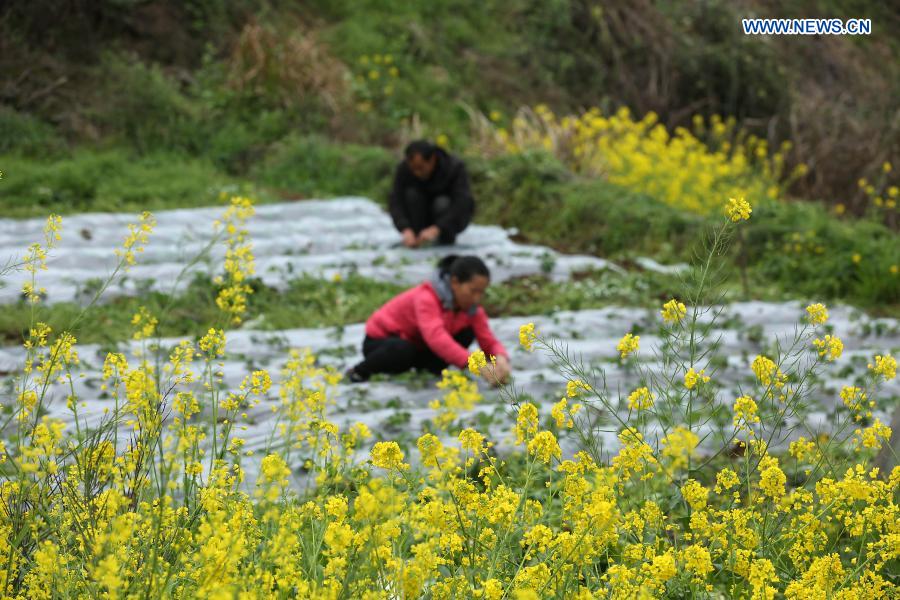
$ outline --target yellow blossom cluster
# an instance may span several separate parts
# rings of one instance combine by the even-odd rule
[[[896,214],[900,200],[900,188],[896,184],[895,170],[891,162],[883,162],[877,176],[873,182],[866,178],[861,178],[857,181],[857,185],[869,204],[869,209],[877,215],[887,217],[892,214]]]
[[[750,204],[743,198],[730,198],[726,206],[726,212],[731,221],[736,223],[742,220],[749,220],[752,210]]]
[[[692,366],[684,376],[684,385],[688,390],[692,390],[700,383],[704,384],[709,382],[711,378],[705,374],[705,370],[701,369],[698,373]]]
[[[476,382],[466,376],[465,372],[449,369],[445,369],[442,373],[442,379],[437,383],[437,388],[443,391],[443,396],[430,402],[429,407],[435,411],[434,423],[438,430],[448,430],[457,419],[462,411],[471,411],[482,398]]]
[[[865,390],[855,386],[844,386],[841,390],[840,395],[842,402],[852,413],[855,421],[860,421],[863,417],[870,418],[873,416],[871,410],[875,405],[874,400],[869,400]]]
[[[533,350],[534,344],[537,338],[534,323],[528,323],[521,326],[519,332],[519,339],[521,346],[529,352]]]
[[[665,303],[661,311],[661,315],[666,323],[677,323],[683,320],[686,315],[687,311],[685,304],[673,299]]]
[[[53,593],[193,597],[275,596],[340,597],[424,596],[439,598],[652,597],[677,584],[724,595],[803,598],[887,593],[899,532],[892,490],[900,483],[900,469],[886,481],[859,466],[838,477],[822,476],[806,488],[789,481],[779,459],[751,443],[747,467],[718,469],[708,474],[715,487],[679,475],[698,451],[699,437],[685,425],[676,428],[661,442],[659,455],[639,431],[628,427],[619,434],[620,447],[607,464],[583,450],[566,459],[554,434],[541,428],[537,406],[521,404],[515,429],[525,450],[525,469],[516,472],[490,450],[486,437],[474,428],[465,428],[449,446],[429,432],[416,441],[423,471],[408,461],[400,442],[375,442],[365,463],[353,458],[361,442],[370,435],[365,425],[353,425],[343,432],[327,424],[325,399],[339,378],[316,367],[310,353],[294,352],[285,370],[280,418],[296,428],[285,430],[306,438],[300,455],[295,448],[264,454],[249,494],[241,489],[245,470],[236,462],[218,459],[203,466],[202,409],[190,390],[181,390],[171,405],[180,416],[167,430],[140,428],[136,443],[152,443],[148,436],[159,435],[167,467],[182,473],[162,494],[136,473],[154,471],[135,445],[90,444],[70,463],[64,424],[44,419],[36,423],[27,448],[7,450],[24,475],[0,485],[4,500],[26,493],[49,517],[32,525],[44,538],[31,546],[16,544],[12,535],[0,550],[15,575],[12,596],[35,597]],[[152,380],[133,374],[150,368],[144,364],[131,371],[122,358],[111,354],[107,362],[111,378],[142,383],[126,394],[154,397]],[[304,463],[317,484],[300,495],[290,482]],[[244,380],[248,392],[263,393],[271,383],[267,373],[258,370]],[[107,482],[95,498],[85,496],[84,481],[102,472]],[[80,513],[66,512],[64,506],[79,493],[90,508]],[[682,504],[667,501],[667,513],[657,503],[675,483]],[[219,360],[217,338],[205,353],[207,361]],[[575,382],[572,397],[584,388]],[[10,520],[0,524],[10,534]]]
[[[757,355],[751,364],[751,368],[758,381],[764,389],[762,395],[763,399],[775,397],[776,393],[778,394],[778,399],[783,402],[787,396],[785,387],[787,383],[788,378],[773,360],[763,355]],[[840,355],[841,345],[839,350],[836,346],[835,351]]]
[[[822,303],[815,303],[806,307],[809,323],[814,326],[821,325],[827,322],[829,317],[827,309]]]
[[[551,410],[551,415],[555,422],[558,428],[567,428],[571,429],[574,425],[574,418],[584,406],[580,403],[575,403],[569,406],[569,398],[574,396],[562,397],[558,402],[554,404]]]
[[[357,110],[361,113],[365,114],[375,110],[384,110],[394,94],[400,77],[400,71],[392,55],[378,53],[370,55],[362,55],[358,57],[356,74],[353,79],[353,87],[357,100]]]
[[[37,272],[47,269],[47,253],[55,247],[57,242],[61,240],[62,219],[57,215],[52,215],[47,219],[44,229],[44,244],[34,243],[30,245],[22,263],[26,272],[31,274],[30,280],[23,283],[22,293],[25,300],[32,304],[37,304],[46,293],[46,289],[36,285]]]
[[[126,238],[121,249],[116,249],[115,253],[121,260],[122,268],[126,270],[136,263],[136,253],[142,253],[149,239],[149,236],[156,224],[156,219],[150,212],[143,212],[139,218],[138,223],[128,225],[129,233]]]
[[[142,306],[138,310],[132,317],[131,323],[135,328],[133,335],[133,339],[137,340],[141,340],[149,338],[154,335],[159,320],[151,314],[147,308]]]
[[[480,375],[482,369],[487,366],[487,358],[483,351],[479,350],[470,354],[468,361],[468,368],[471,373],[477,376]]]
[[[837,336],[827,335],[823,338],[817,338],[812,342],[818,351],[819,355],[827,360],[827,361],[832,362],[839,358],[843,352],[843,343]]]
[[[675,207],[702,214],[724,209],[722,198],[735,198],[728,211],[729,217],[736,221],[750,218],[750,204],[742,200],[745,196],[755,201],[780,198],[784,189],[807,171],[805,165],[799,165],[789,174],[785,169],[785,155],[792,146],[787,142],[779,149],[770,149],[766,141],[738,129],[735,119],[716,116],[707,121],[698,116],[693,119],[693,131],[681,126],[670,132],[653,111],[638,119],[624,106],[610,115],[594,107],[583,114],[559,117],[544,105],[521,109],[506,128],[483,118],[479,120],[474,143],[481,153],[517,153],[537,149],[553,153],[577,172],[601,175],[616,184],[649,195]]]
[[[897,367],[897,361],[893,356],[888,354],[889,355],[876,355],[874,364],[869,364],[868,367],[875,376],[883,378],[884,381],[890,381],[896,377]]]
[[[670,459],[670,463],[669,467],[673,470],[681,469],[687,466],[690,459],[696,455],[696,450],[699,444],[700,440],[698,435],[686,427],[679,425],[662,439],[660,454],[664,457]]]
[[[636,336],[630,333],[626,333],[617,344],[616,349],[620,354],[620,358],[624,359],[630,354],[636,352],[639,348],[639,344],[640,336]]]
[[[629,410],[646,410],[652,408],[654,404],[655,396],[647,387],[641,387],[636,389],[628,396],[627,402]]]
[[[740,428],[749,428],[752,424],[761,422],[757,413],[758,409],[756,402],[750,396],[742,396],[737,398],[734,404],[734,426]]]
[[[232,324],[240,324],[247,309],[248,296],[253,292],[247,280],[255,273],[255,260],[252,250],[252,246],[247,237],[246,222],[256,213],[251,198],[235,196],[231,198],[229,207],[224,212],[221,223],[216,223],[217,227],[223,227],[226,238],[226,250],[224,266],[225,276],[215,278],[215,283],[222,286],[218,293],[216,300],[217,305],[229,318]]]

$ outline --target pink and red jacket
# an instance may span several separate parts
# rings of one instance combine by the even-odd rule
[[[437,279],[433,281],[427,281],[396,296],[376,311],[366,322],[365,331],[367,336],[377,339],[397,336],[421,347],[426,347],[449,364],[462,368],[467,366],[469,351],[454,340],[453,336],[462,330],[471,327],[481,349],[488,355],[508,357],[508,353],[490,329],[487,316],[483,308],[478,305],[467,312],[453,311],[452,297],[446,280]]]

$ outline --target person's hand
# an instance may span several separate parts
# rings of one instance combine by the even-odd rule
[[[511,373],[511,365],[508,358],[504,355],[495,356],[495,372],[498,378],[501,383],[506,383]]]
[[[419,244],[415,233],[411,228],[407,228],[402,231],[402,241],[404,246],[411,248],[415,247]]]
[[[440,233],[440,229],[436,225],[432,225],[422,230],[419,234],[418,239],[419,243],[427,243],[435,241],[439,237]]]
[[[491,386],[498,386],[506,383],[511,372],[511,367],[509,361],[506,357],[501,355],[496,357],[493,362],[481,369],[481,375]]]

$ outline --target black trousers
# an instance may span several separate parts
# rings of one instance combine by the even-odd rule
[[[454,212],[453,202],[451,197],[443,195],[432,198],[425,196],[418,188],[410,187],[405,190],[402,198],[406,214],[410,222],[411,227],[416,234],[428,227],[435,224],[442,217],[448,213]],[[462,218],[463,222],[456,224],[459,229],[451,230],[442,228],[438,240],[438,244],[454,244],[457,236],[468,224],[472,215],[457,215],[456,222]]]
[[[437,375],[449,365],[444,360],[427,348],[421,348],[410,342],[398,337],[392,337],[377,339],[366,336],[362,348],[365,359],[354,367],[355,372],[366,378],[376,373],[398,374],[412,369],[425,370]],[[472,328],[465,328],[452,337],[463,347],[468,348],[476,338]]]

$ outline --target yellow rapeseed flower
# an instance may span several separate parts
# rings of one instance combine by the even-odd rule
[[[487,366],[487,360],[483,351],[479,350],[469,355],[468,362],[468,368],[472,374],[477,376],[480,375],[481,369]]]
[[[710,381],[710,377],[705,375],[705,370],[695,371],[694,368],[690,368],[684,378],[684,384],[687,389],[692,390],[699,383],[707,383]]]
[[[519,335],[519,339],[521,346],[529,352],[533,350],[533,346],[536,339],[535,326],[533,322],[520,326]]]
[[[872,371],[873,375],[883,377],[885,381],[890,381],[896,377],[897,366],[897,362],[895,358],[889,354],[887,355],[876,355],[874,364],[868,364],[868,368]]]
[[[579,412],[582,407],[580,403],[573,404],[570,408],[568,405],[568,397],[563,397],[551,408],[551,415],[556,423],[557,427],[563,427],[572,428],[574,424],[573,416]]]
[[[686,315],[686,308],[685,304],[673,299],[665,303],[661,311],[661,314],[665,322],[670,323],[679,323]]]
[[[269,454],[261,461],[261,475],[263,480],[269,482],[278,482],[283,480],[290,475],[290,470],[282,457],[276,454]]]
[[[667,435],[661,442],[661,454],[672,459],[671,468],[676,470],[687,466],[689,459],[694,455],[700,440],[696,434],[683,426],[678,426]]]
[[[829,316],[825,305],[819,303],[815,303],[806,307],[809,323],[814,326],[821,325],[827,322]]]
[[[580,379],[578,380],[571,380],[567,381],[566,388],[566,394],[568,398],[573,398],[582,393],[582,391],[591,391],[591,387],[586,383]]]
[[[555,437],[552,432],[544,430],[537,433],[532,440],[529,441],[527,448],[529,453],[545,464],[549,464],[553,458],[559,459],[561,455],[561,450]]]
[[[751,205],[743,198],[729,198],[726,208],[726,211],[731,221],[736,223],[742,220],[748,220],[752,212]]]
[[[271,387],[271,378],[269,374],[266,370],[257,370],[252,373],[250,377],[249,385],[251,393],[259,396],[264,395],[268,392]]]
[[[806,458],[814,456],[815,448],[816,446],[814,442],[803,437],[801,437],[789,444],[789,453],[799,461],[804,461]]]
[[[700,510],[706,507],[709,491],[698,482],[693,479],[689,479],[681,488],[681,492],[686,502],[690,505],[693,510]]]
[[[460,432],[458,438],[463,450],[471,452],[475,455],[479,455],[484,449],[484,436],[477,431],[471,428],[467,428]]]
[[[763,355],[757,355],[751,365],[752,370],[762,385],[767,387],[772,386],[776,388],[782,387],[786,382],[786,378],[774,361]]]
[[[858,429],[854,432],[858,446],[869,449],[880,450],[882,446],[882,442],[890,440],[892,435],[892,429],[880,421],[877,417],[873,424],[869,427],[862,430]]]
[[[137,224],[128,224],[129,233],[125,240],[121,249],[116,249],[115,254],[122,260],[122,267],[125,271],[136,263],[135,256],[136,253],[142,253],[152,231],[156,224],[156,218],[150,213],[145,211],[141,215]]]
[[[141,306],[138,311],[132,316],[131,324],[136,327],[133,335],[133,339],[140,340],[151,337],[155,332],[158,321],[149,311],[146,307]]]
[[[854,386],[845,386],[841,388],[840,396],[843,403],[855,416],[855,420],[861,420],[864,412],[867,416],[871,416],[870,408],[875,405],[873,401],[867,401],[868,397],[864,389]]]
[[[714,489],[717,494],[720,494],[737,486],[740,482],[738,475],[732,469],[724,468],[716,474],[716,485]]]
[[[516,443],[521,444],[526,440],[530,439],[538,431],[538,411],[536,406],[531,403],[524,403],[519,408],[515,430],[516,436]]]
[[[742,396],[736,399],[734,406],[734,426],[741,429],[755,423],[759,423],[760,419],[757,413],[758,408],[756,402],[748,396]]]
[[[46,221],[44,229],[45,243],[46,246],[49,250],[55,246],[56,242],[61,241],[62,219],[59,215],[51,214]]]
[[[650,408],[654,405],[655,395],[646,387],[641,387],[634,390],[629,396],[627,400],[629,410],[646,410]]]
[[[388,442],[377,442],[371,451],[371,461],[374,466],[388,470],[396,468],[402,468],[404,455],[398,444],[393,441]]]
[[[776,501],[781,499],[785,493],[786,476],[780,468],[778,458],[767,455],[761,459],[759,466],[760,478],[760,487],[767,496]]]
[[[835,336],[827,335],[822,339],[817,338],[813,341],[814,345],[819,352],[819,356],[824,357],[827,361],[831,362],[837,359],[842,355],[843,349],[843,344],[841,340]]]
[[[217,330],[211,327],[206,334],[199,340],[198,347],[210,357],[214,358],[223,356],[225,352],[226,340],[225,335],[223,330]]]
[[[437,466],[437,455],[442,451],[442,443],[438,437],[430,433],[426,433],[419,438],[417,442],[417,447],[421,455],[423,464],[427,466]]]
[[[624,359],[630,354],[637,351],[639,348],[639,343],[640,337],[632,335],[631,333],[626,333],[617,344],[616,348],[620,353],[620,357]]]
[[[707,575],[714,570],[709,551],[704,547],[696,544],[687,547],[680,553],[686,569],[694,575],[694,581],[704,581]]]

